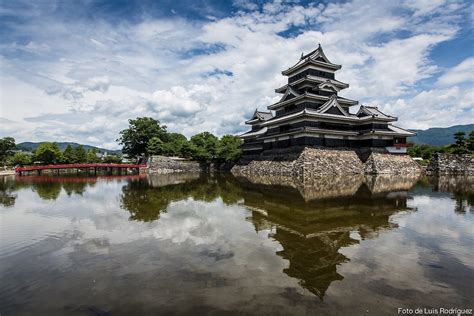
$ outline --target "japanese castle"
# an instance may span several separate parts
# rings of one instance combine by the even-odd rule
[[[317,49],[306,55],[302,54],[300,60],[293,66],[281,72],[288,77],[288,83],[274,91],[283,95],[279,101],[267,107],[269,112],[256,110],[250,120],[244,122],[251,126],[251,130],[239,136],[244,140],[243,149],[244,156],[252,156],[285,148],[290,149],[308,146],[323,147],[373,148],[391,153],[406,153],[406,138],[416,134],[393,125],[397,118],[383,113],[376,107],[362,105],[356,114],[350,113],[348,108],[358,105],[358,101],[348,99],[340,96],[341,91],[350,85],[335,79],[335,72],[341,69],[341,65],[331,63],[324,53],[322,48],[319,44]]]

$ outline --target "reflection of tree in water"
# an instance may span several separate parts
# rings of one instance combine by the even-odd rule
[[[62,187],[61,183],[57,182],[47,182],[45,183],[33,183],[31,184],[32,190],[36,192],[40,198],[41,197],[44,200],[55,200],[59,197]]]
[[[4,201],[13,205],[15,196],[10,193],[23,188],[28,188],[37,193],[38,196],[44,200],[56,200],[60,195],[63,188],[68,196],[77,195],[82,195],[89,187],[93,187],[101,177],[79,176],[18,176],[14,177],[5,177],[0,185],[0,199],[4,199]],[[127,175],[121,178],[127,178]],[[105,177],[104,179],[109,179]]]
[[[429,179],[434,191],[445,192],[449,192],[453,194],[453,199],[457,202],[454,210],[456,213],[463,214],[467,212],[473,212],[474,204],[474,176],[470,175],[441,175]]]
[[[97,181],[97,177],[85,177],[77,176],[73,177],[69,176],[65,177],[57,176],[44,176],[42,177],[20,178],[22,182],[31,186],[32,190],[36,192],[43,200],[56,200],[60,195],[62,188],[68,196],[72,196],[74,194],[81,195],[86,191],[88,187],[93,187]]]
[[[6,177],[1,177],[0,182],[0,204],[5,207],[10,207],[14,205],[17,196],[13,192],[15,188],[15,184],[13,180],[9,177],[4,176]]]
[[[197,201],[211,202],[220,197],[227,204],[233,204],[240,200],[239,188],[231,177],[227,177],[220,175],[211,176],[205,175],[196,175],[190,177],[185,175],[176,174],[176,175],[150,176],[150,178],[137,181],[132,181],[122,188],[121,203],[121,207],[131,213],[130,219],[142,221],[153,221],[159,219],[161,213],[165,212],[170,203],[191,198]]]
[[[63,185],[62,186],[68,196],[70,196],[74,194],[82,196],[87,190],[87,188],[95,186],[95,182],[65,182],[61,184]]]
[[[359,242],[359,238],[350,234],[355,232],[361,239],[370,238],[382,231],[396,226],[388,220],[390,216],[401,211],[407,210],[407,192],[398,188],[407,186],[408,181],[389,184],[387,179],[375,179],[371,178],[362,183],[354,181],[353,195],[346,195],[352,189],[343,190],[340,197],[333,196],[334,190],[328,180],[320,183],[327,183],[331,188],[330,194],[324,194],[324,187],[313,188],[318,193],[312,193],[310,187],[305,187],[305,196],[332,196],[327,198],[320,198],[307,201],[303,198],[301,189],[292,188],[273,185],[258,185],[245,181],[241,182],[243,196],[245,205],[253,211],[249,219],[254,225],[256,230],[270,230],[269,237],[279,242],[283,249],[276,254],[289,261],[289,266],[283,272],[292,277],[298,279],[301,285],[322,299],[331,283],[336,280],[342,280],[343,276],[337,272],[337,266],[349,260],[339,250]]]

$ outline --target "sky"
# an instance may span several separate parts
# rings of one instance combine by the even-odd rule
[[[331,62],[343,65],[336,75],[337,80],[349,83],[350,87],[339,94],[344,97],[359,100],[360,104],[378,106],[382,111],[399,118],[397,126],[416,129],[474,123],[474,55],[473,26],[474,6],[472,1],[417,0],[289,1],[252,1],[168,0],[112,1],[84,0],[42,1],[6,0],[0,3],[0,137],[11,136],[18,141],[71,141],[113,149],[118,148],[119,131],[127,127],[129,119],[146,116],[156,118],[171,131],[191,135],[208,130],[217,135],[238,134],[248,129],[243,122],[257,109],[262,110],[282,97],[273,91],[288,80],[280,73],[297,62],[302,52],[309,53],[320,43]]]

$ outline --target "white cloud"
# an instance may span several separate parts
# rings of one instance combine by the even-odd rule
[[[469,57],[454,67],[450,69],[439,78],[437,82],[440,85],[444,86],[448,86],[462,83],[466,82],[470,82],[471,84],[474,79],[474,57]]]
[[[435,126],[444,127],[461,124],[470,124],[474,115],[474,90],[463,91],[459,87],[455,86],[450,88],[429,90],[420,92],[411,99],[398,99],[382,106],[383,111],[387,113],[392,113],[399,116],[400,125],[409,128],[417,128],[424,129]]]
[[[19,44],[15,42],[9,45],[2,47],[8,50],[17,51],[17,50],[26,52],[31,53],[41,53],[50,51],[50,47],[46,44],[38,43],[31,41],[26,44]]]
[[[248,10],[257,10],[258,8],[258,4],[252,1],[246,0],[234,0],[233,3],[234,6],[240,8]]]
[[[96,76],[98,77],[93,77],[89,79],[84,83],[85,87],[91,91],[95,91],[106,92],[108,89],[110,85],[110,80],[108,76]]]
[[[414,15],[415,16],[430,14],[437,12],[442,6],[446,4],[446,0],[405,0],[404,5],[414,10],[415,10]]]
[[[367,48],[369,54],[373,60],[373,64],[364,73],[366,77],[362,80],[366,85],[365,92],[372,96],[379,94],[386,96],[398,96],[404,93],[417,82],[422,79],[429,78],[437,71],[437,67],[431,64],[427,56],[430,48],[439,43],[448,39],[449,37],[441,35],[430,35],[425,34],[416,36],[401,40],[394,40],[380,47],[373,47]]]

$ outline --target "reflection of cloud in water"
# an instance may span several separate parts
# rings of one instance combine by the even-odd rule
[[[63,189],[55,201],[43,199],[26,186],[18,189],[15,207],[2,209],[4,223],[19,233],[6,236],[14,242],[26,241],[22,248],[3,262],[2,282],[9,291],[9,306],[16,306],[17,310],[41,307],[45,313],[58,304],[75,309],[90,305],[112,308],[113,314],[191,312],[223,312],[235,309],[242,313],[328,313],[328,308],[346,313],[368,309],[375,314],[390,313],[398,307],[423,301],[428,306],[443,303],[459,306],[470,302],[465,293],[473,292],[463,279],[472,274],[472,219],[453,212],[457,203],[446,193],[433,194],[430,188],[420,184],[406,194],[417,179],[382,177],[352,177],[348,179],[317,179],[313,186],[282,186],[282,180],[267,180],[264,185],[217,174],[213,176],[152,177],[125,182],[99,183],[76,194],[67,195]],[[324,299],[324,304],[314,299],[314,294]],[[31,234],[24,233],[23,229],[31,230]]]
[[[449,198],[432,197],[419,195],[414,197],[409,204],[418,209],[419,211],[411,217],[409,222],[406,218],[399,219],[400,223],[406,229],[415,232],[420,235],[425,239],[436,243],[436,247],[438,247],[446,253],[450,253],[458,259],[462,263],[474,269],[474,264],[472,252],[472,245],[474,245],[474,231],[472,223],[459,216],[452,216],[452,210],[456,208],[456,201]],[[455,253],[452,249],[456,249]]]
[[[118,209],[110,214],[98,213],[90,219],[70,220],[70,226],[65,228],[59,244],[52,248],[47,239],[37,243],[35,248],[44,247],[44,251],[52,251],[55,255],[38,257],[34,263],[24,262],[21,269],[23,277],[29,278],[32,284],[43,284],[42,290],[38,292],[35,287],[18,283],[8,277],[3,279],[5,285],[14,288],[21,285],[23,293],[32,297],[25,306],[37,306],[57,291],[62,291],[63,295],[56,295],[56,302],[74,307],[83,304],[92,304],[88,292],[98,299],[99,306],[116,305],[118,300],[129,302],[119,313],[133,313],[129,308],[139,301],[145,310],[154,311],[159,305],[161,310],[187,310],[192,307],[189,301],[195,301],[214,310],[227,309],[231,303],[243,306],[257,294],[262,302],[265,298],[260,294],[263,286],[266,296],[274,298],[287,287],[296,288],[296,281],[279,277],[287,262],[273,255],[280,247],[264,234],[255,234],[253,227],[243,220],[247,211],[238,205],[227,206],[219,199],[209,203],[188,199],[169,204],[167,213],[158,220],[150,223],[127,220],[127,214]],[[280,298],[273,304],[288,305],[288,299]],[[54,286],[44,286],[53,278]],[[301,300],[309,300],[298,290]],[[235,290],[240,291],[238,296],[230,295]],[[63,271],[58,279],[57,271]],[[109,295],[112,286],[114,295]],[[41,266],[42,273],[36,273]],[[81,289],[91,289],[85,292]]]

